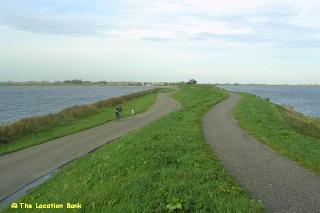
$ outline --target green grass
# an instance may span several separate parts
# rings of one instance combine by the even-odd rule
[[[105,107],[100,109],[96,112],[92,114],[74,119],[70,120],[65,120],[59,121],[57,125],[51,128],[47,128],[39,131],[35,133],[27,134],[17,138],[12,143],[4,144],[0,144],[0,155],[10,153],[16,151],[54,139],[64,136],[76,133],[86,129],[94,127],[110,121],[114,120],[114,106],[110,107]],[[155,100],[158,93],[150,93],[152,94],[147,94],[122,103],[123,111],[121,114],[123,118],[127,117],[131,115],[131,109],[134,109],[136,114],[142,112],[146,110],[155,103]]]
[[[266,100],[247,94],[242,94],[242,99],[234,110],[234,114],[240,125],[242,127],[261,141],[282,154],[308,168],[319,173],[320,171],[320,139],[316,133],[320,133],[319,123],[319,119],[316,123],[316,119],[307,118],[298,113],[296,113],[282,107],[276,105]]]
[[[209,146],[204,140],[201,123],[204,114],[215,104],[228,96],[220,90],[206,86],[185,86],[173,96],[183,105],[181,109],[139,130],[121,137],[113,143],[104,146],[95,152],[80,159],[68,165],[45,183],[20,200],[22,202],[33,203],[54,203],[78,202],[82,204],[81,212],[262,212],[263,208],[261,203],[252,199],[225,171],[211,151]]]
[[[306,116],[301,113],[297,112],[293,109],[289,107],[285,107],[279,106],[279,111],[280,109],[281,114],[286,120],[294,129],[302,134],[313,137],[319,139],[320,139],[320,119],[318,118],[310,117]]]

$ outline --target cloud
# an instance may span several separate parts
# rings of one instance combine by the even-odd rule
[[[98,1],[78,0],[80,1],[73,0],[65,1],[59,0],[55,1],[51,0],[27,0],[23,1],[13,0],[1,4],[0,9],[0,24],[10,27],[19,31],[25,31],[33,33],[48,34],[56,34],[65,35],[80,34],[93,35],[98,34],[102,31],[106,31],[113,22],[113,19],[109,19],[109,15],[113,13],[113,8],[115,8],[119,5],[113,4],[113,7],[103,9],[102,11],[100,8],[102,2]],[[105,5],[106,1],[103,2]]]
[[[250,28],[230,26],[228,23],[221,21],[212,21],[196,19],[191,19],[187,21],[185,19],[181,21],[177,21],[174,23],[169,23],[163,24],[161,23],[155,24],[151,27],[147,25],[139,27],[126,28],[113,30],[108,33],[109,36],[131,39],[145,39],[176,40],[185,40],[192,39],[195,34],[204,33],[208,34],[223,35],[231,35],[246,34],[251,32]]]
[[[161,41],[188,41],[192,42],[214,40],[230,42],[241,42],[245,44],[261,44],[282,47],[319,47],[318,39],[320,28],[320,20],[317,10],[320,6],[320,2],[313,0],[308,0],[301,2],[294,2],[287,0],[197,0],[121,0],[117,1],[103,0],[71,0],[67,1],[59,0],[13,0],[1,3],[0,12],[0,23],[18,31],[25,31],[37,34],[68,35],[81,35],[102,36],[130,40],[146,40],[154,42]]]
[[[82,17],[68,16],[54,16],[56,15],[46,16],[45,14],[41,15],[37,15],[27,16],[16,15],[8,17],[2,19],[2,23],[20,31],[25,31],[34,33],[57,34],[68,34],[66,35],[75,34],[97,34],[101,29],[106,27],[104,23],[100,23],[95,20],[95,17],[87,16],[88,17],[80,16]]]

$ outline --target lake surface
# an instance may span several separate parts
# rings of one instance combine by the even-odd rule
[[[320,86],[278,86],[256,85],[220,85],[219,87],[223,88],[230,91],[240,92],[244,92],[254,94],[264,98],[269,98],[273,102],[277,104],[290,106],[295,108],[294,109],[306,115],[311,116],[320,117]]]
[[[6,123],[18,120],[22,118],[46,114],[60,111],[65,108],[77,105],[87,104],[117,96],[125,95],[136,92],[150,89],[150,87],[119,87],[97,86],[0,86],[0,123]]]

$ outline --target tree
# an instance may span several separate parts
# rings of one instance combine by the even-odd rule
[[[193,79],[191,79],[186,83],[189,84],[197,84],[197,81]]]

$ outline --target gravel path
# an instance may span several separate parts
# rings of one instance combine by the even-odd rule
[[[232,110],[241,98],[235,94],[230,94],[230,98],[215,106],[203,119],[204,133],[206,140],[211,146],[213,150],[228,172],[239,182],[241,186],[252,194],[255,199],[262,200],[265,205],[267,212],[298,212],[305,213],[320,212],[320,176],[311,172],[285,157],[280,155],[265,145],[255,139],[239,128],[232,116]]]
[[[180,107],[180,104],[166,94],[160,94],[157,98],[156,102],[150,109],[145,112],[126,119],[124,119],[119,122],[110,122],[103,125],[80,132],[75,134],[54,140],[0,157],[0,201],[11,195],[22,188],[41,177],[42,177],[69,162],[80,157],[121,136],[127,133],[137,129],[164,116]]]

